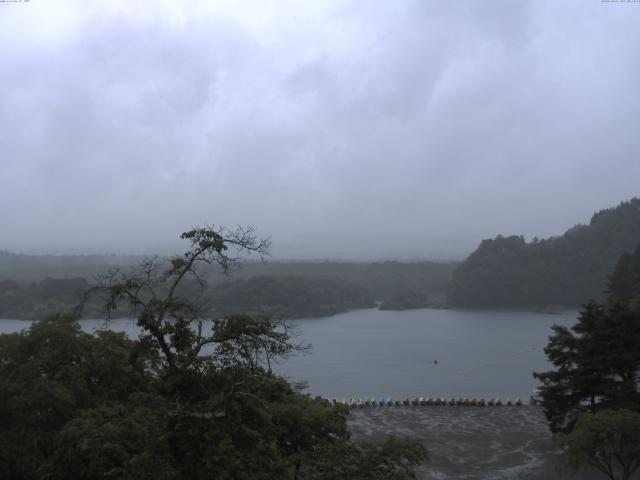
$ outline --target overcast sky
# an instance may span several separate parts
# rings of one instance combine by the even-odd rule
[[[482,239],[505,233],[544,237],[561,233],[578,222],[588,222],[594,211],[640,194],[640,3],[593,0],[279,1],[64,1],[32,0],[27,3],[0,3],[0,248],[27,253],[168,252],[179,248],[178,233],[196,224],[252,225],[272,239],[275,258],[462,258]]]

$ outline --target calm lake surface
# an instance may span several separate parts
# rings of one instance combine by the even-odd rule
[[[303,340],[312,343],[312,355],[295,357],[281,366],[279,371],[295,380],[309,381],[309,392],[329,397],[432,396],[520,397],[526,401],[538,383],[532,376],[532,371],[546,370],[549,366],[544,351],[553,324],[574,325],[578,312],[565,312],[561,315],[546,315],[529,312],[507,312],[456,310],[436,310],[384,311],[369,309],[353,311],[331,317],[298,321]]]
[[[309,382],[308,393],[337,398],[366,397],[444,396],[449,397],[519,397],[526,401],[537,383],[530,373],[549,369],[543,350],[553,324],[570,325],[575,324],[577,312],[573,311],[557,315],[548,315],[525,312],[420,309],[408,311],[381,311],[374,309],[365,309],[323,318],[295,320],[301,334],[299,340],[313,345],[310,354],[297,356],[279,365],[277,371],[295,381]],[[109,328],[136,336],[138,330],[130,319],[119,319],[110,321]],[[28,327],[29,322],[14,320],[0,320],[0,333],[14,332]],[[104,320],[82,320],[86,332],[105,327]]]

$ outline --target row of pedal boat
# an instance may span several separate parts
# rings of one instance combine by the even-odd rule
[[[518,397],[514,400],[508,398],[504,401],[499,398],[491,398],[487,399],[483,398],[442,398],[420,397],[397,399],[393,399],[387,397],[378,399],[373,398],[365,399],[356,398],[346,399],[340,399],[333,398],[327,401],[333,405],[340,404],[355,408],[359,407],[378,406],[475,406],[522,406],[523,402]]]

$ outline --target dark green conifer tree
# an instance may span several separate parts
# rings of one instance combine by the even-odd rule
[[[599,410],[626,408],[632,410],[640,410],[640,394],[637,389],[640,382],[640,309],[635,301],[640,295],[640,284],[637,280],[636,269],[640,259],[640,247],[632,254],[625,254],[620,259],[609,283],[609,298],[606,306],[592,303],[585,305],[580,313],[577,324],[570,328],[555,325],[545,352],[555,369],[551,371],[533,374],[542,382],[541,393],[546,415],[553,431],[570,431],[582,412],[594,413]]]

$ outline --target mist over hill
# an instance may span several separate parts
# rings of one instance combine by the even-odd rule
[[[184,293],[188,298],[197,299],[203,306],[203,315],[218,316],[234,311],[301,317],[329,315],[355,308],[372,307],[375,301],[383,301],[407,291],[416,291],[439,305],[445,301],[447,285],[456,263],[421,262],[409,263],[391,261],[368,263],[327,261],[321,262],[305,261],[273,262],[245,261],[226,276],[214,268],[203,269],[207,282],[204,289],[190,283]],[[50,311],[73,309],[81,300],[82,295],[99,276],[113,270],[127,271],[135,267],[142,257],[107,255],[73,256],[42,255],[38,256],[20,255],[0,250],[0,318],[40,318]],[[85,306],[84,317],[100,317],[103,313],[100,304],[93,302]]]
[[[311,316],[334,313],[390,300],[413,292],[431,304],[488,308],[492,307],[521,308],[554,306],[575,307],[589,300],[603,300],[607,279],[621,254],[633,251],[640,242],[640,198],[635,198],[595,213],[587,225],[577,224],[562,235],[527,242],[523,236],[499,236],[481,242],[477,249],[462,263],[423,262],[245,261],[227,277],[212,267],[205,271],[208,283],[205,294],[209,313],[226,312],[231,308],[256,312],[267,311],[296,316]],[[87,286],[98,276],[110,270],[132,268],[144,257],[129,255],[21,255],[2,250],[0,254],[0,280],[2,284],[0,317],[35,318],[48,308],[70,308],[81,291],[80,284]]]
[[[618,205],[595,213],[587,226],[579,224],[569,229],[561,236],[533,240],[529,243],[521,236],[500,236],[482,241],[479,247],[454,271],[449,288],[449,300],[453,305],[467,307],[577,306],[591,300],[600,300],[604,298],[608,275],[612,272],[618,259],[622,254],[633,251],[640,242],[640,198],[634,198]]]

